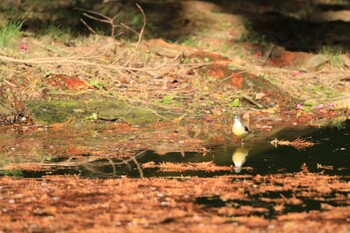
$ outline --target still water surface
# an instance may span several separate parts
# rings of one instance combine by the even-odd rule
[[[17,144],[12,148],[2,148],[0,160],[0,165],[4,166],[8,163],[27,163],[34,162],[38,163],[38,157],[43,157],[39,164],[48,165],[49,171],[21,171],[9,174],[24,177],[40,177],[44,175],[63,174],[78,174],[84,177],[97,177],[101,178],[126,176],[131,177],[145,177],[166,176],[170,177],[189,176],[205,176],[205,177],[229,174],[259,174],[263,175],[268,174],[300,172],[303,168],[313,172],[321,172],[332,175],[350,175],[350,157],[349,153],[350,147],[350,121],[346,121],[342,126],[336,127],[289,129],[282,131],[270,138],[254,142],[246,141],[243,147],[239,145],[209,145],[210,151],[204,157],[202,153],[186,152],[171,152],[160,155],[151,150],[140,151],[139,155],[131,158],[117,159],[100,158],[89,161],[89,154],[85,155],[80,159],[76,158],[69,160],[70,163],[60,166],[60,162],[67,161],[66,157],[59,157],[65,152],[58,149],[53,150],[49,144],[45,145],[45,133],[38,138],[30,138],[35,145],[36,140],[41,140],[41,147],[58,156],[42,156],[43,151],[30,150],[31,156],[27,156],[16,149],[16,145],[20,147],[30,147],[30,141],[23,142],[21,136],[15,140]],[[214,165],[231,167],[231,170],[214,172],[198,171],[172,172],[162,172],[154,168],[141,168],[143,164],[151,161],[156,165],[166,162],[179,163],[196,163],[213,161]],[[312,147],[299,150],[293,147],[283,146],[274,147],[269,143],[272,139],[277,138],[291,141],[301,136],[306,140],[317,143]],[[81,134],[75,141],[80,143],[91,140],[91,134]],[[9,175],[5,170],[1,170],[0,175]],[[7,162],[9,155],[16,159]],[[12,136],[1,135],[4,139]],[[51,135],[50,144],[53,139]]]

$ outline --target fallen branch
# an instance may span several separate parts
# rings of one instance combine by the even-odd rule
[[[140,5],[136,4],[136,5],[142,14],[143,18],[143,25],[141,29],[139,34],[137,43],[134,49],[132,54],[131,55],[128,59],[123,66],[124,67],[126,67],[128,65],[135,55],[140,43],[141,43],[141,42],[146,25],[147,21],[146,20],[146,16],[143,10]]]
[[[252,99],[252,98],[247,95],[243,95],[242,97],[249,102],[257,107],[257,108],[262,109],[264,108],[264,106],[256,101]]]
[[[120,70],[129,70],[129,68],[111,65],[105,65],[77,59],[61,58],[56,57],[50,58],[44,58],[24,59],[19,59],[0,55],[0,60],[6,62],[18,63],[27,64],[42,64],[63,63],[70,63],[88,66],[93,66],[95,67],[109,69],[117,71],[120,75],[124,73]]]
[[[98,33],[83,19],[80,19],[80,20],[91,33],[96,34]]]
[[[109,24],[111,27],[111,31],[110,36],[113,37],[115,36],[115,29],[121,26],[117,25],[116,25],[114,21],[120,16],[120,13],[117,14],[113,17],[112,18],[98,12],[90,10],[77,8],[79,10],[85,12],[82,14],[86,17],[99,22]],[[79,20],[88,28],[88,30],[95,34],[96,34],[96,31],[89,25],[88,25],[84,19]]]
[[[121,66],[100,64],[92,62],[81,60],[79,60],[84,58],[80,58],[75,59],[67,58],[56,57],[48,58],[41,58],[23,59],[19,59],[0,55],[0,61],[16,63],[29,64],[42,64],[63,63],[70,63],[84,65],[88,66],[92,66],[109,69],[114,70],[120,73],[121,73],[121,70],[134,71],[139,71],[156,70],[164,66],[170,65],[165,62],[162,63],[162,64],[155,67],[139,68]]]

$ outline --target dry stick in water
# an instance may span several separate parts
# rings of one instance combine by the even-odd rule
[[[314,146],[316,144],[313,142],[311,142],[301,138],[298,138],[292,141],[284,140],[278,140],[277,138],[273,140],[270,143],[276,147],[279,145],[280,146],[291,146],[297,149],[298,150],[305,149],[305,148]]]

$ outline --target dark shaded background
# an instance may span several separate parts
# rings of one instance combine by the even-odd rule
[[[283,1],[271,0],[232,1],[226,0],[206,0],[217,5],[221,12],[243,16],[246,20],[246,25],[251,35],[261,37],[268,43],[272,42],[289,50],[312,52],[320,50],[324,46],[331,46],[347,52],[350,47],[350,1],[330,1],[326,4],[322,4],[309,0],[302,1],[290,0]],[[7,15],[9,19],[20,19],[24,20],[23,30],[30,31],[40,34],[45,34],[45,28],[53,24],[59,27],[68,27],[72,34],[86,34],[90,33],[80,21],[83,16],[81,9],[88,9],[111,16],[120,14],[117,21],[129,24],[138,30],[142,25],[142,17],[134,18],[140,13],[135,6],[136,2],[140,4],[146,13],[148,22],[145,38],[161,38],[172,41],[177,41],[191,33],[183,29],[192,22],[190,18],[184,18],[181,14],[183,7],[182,1],[166,1],[144,0],[140,1],[132,0],[125,1],[120,0],[110,1],[93,0],[39,1],[23,1],[10,1],[1,3],[1,11]],[[330,11],[348,12],[347,20],[330,21],[326,18],[322,18],[322,13]],[[108,25],[100,23],[85,17],[85,19],[93,28],[108,34],[110,29]],[[124,33],[125,37],[133,37],[132,33]]]

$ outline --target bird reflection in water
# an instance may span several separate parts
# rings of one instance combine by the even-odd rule
[[[240,173],[243,165],[246,161],[246,157],[248,156],[250,149],[242,146],[242,147],[235,148],[237,149],[233,152],[232,159],[232,160],[235,166],[234,169],[235,173]]]

